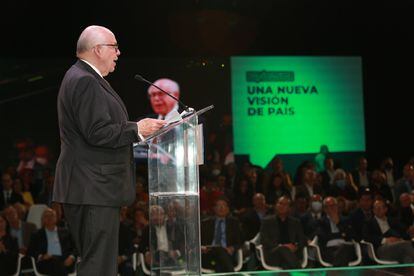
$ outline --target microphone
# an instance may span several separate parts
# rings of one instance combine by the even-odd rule
[[[169,93],[162,89],[158,86],[142,77],[141,75],[137,74],[136,74],[134,78],[139,81],[142,81],[147,83],[150,85],[155,87],[170,97],[177,101],[181,108],[184,109],[185,113],[190,113],[194,112],[194,109],[189,107],[186,105],[181,101],[180,100]]]

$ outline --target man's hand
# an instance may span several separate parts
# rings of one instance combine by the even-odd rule
[[[166,124],[166,121],[162,120],[154,119],[150,118],[146,118],[141,120],[137,123],[139,133],[144,137],[144,138],[149,136],[153,133],[158,130]]]
[[[6,252],[6,250],[5,246],[1,240],[0,243],[0,253],[2,253]]]
[[[283,244],[281,245],[287,247],[290,251],[295,252],[297,251],[297,246],[295,244],[291,243],[286,243],[288,244]]]
[[[74,258],[72,256],[68,256],[65,260],[64,262],[64,266],[69,267],[74,263]]]
[[[226,250],[229,255],[233,255],[233,254],[235,250],[236,249],[232,246],[227,247],[225,248]]]
[[[397,237],[394,237],[390,236],[392,237],[387,237],[386,240],[386,244],[391,244],[396,242],[401,241],[401,239]]]
[[[52,256],[48,254],[43,254],[45,255],[41,255],[40,260],[48,260],[52,258]]]

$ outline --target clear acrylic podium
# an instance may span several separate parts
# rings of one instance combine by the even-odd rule
[[[212,107],[193,114],[160,130],[145,141],[148,145],[148,167],[149,189],[150,243],[151,265],[151,275],[201,275],[200,231],[199,202],[199,186],[198,163],[201,154],[199,148],[203,138],[198,123],[198,116]]]

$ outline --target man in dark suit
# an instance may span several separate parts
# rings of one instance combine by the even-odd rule
[[[6,172],[2,174],[2,185],[0,185],[0,211],[4,209],[7,206],[13,204],[17,202],[24,203],[23,199],[21,195],[14,192],[13,189],[13,180],[12,176],[8,173],[7,174]]]
[[[239,220],[233,217],[229,216],[230,212],[228,202],[225,198],[220,198],[215,202],[214,209],[215,216],[206,219],[201,222],[201,235],[202,267],[213,269],[217,272],[233,272],[234,268],[233,259],[234,261],[235,254],[242,244],[242,237],[240,224]]]
[[[359,242],[362,238],[362,229],[366,221],[367,221],[373,217],[372,208],[374,195],[369,188],[365,188],[364,190],[360,191],[359,196],[359,207],[352,212],[349,217],[349,222],[351,223],[356,235],[355,238]]]
[[[384,200],[377,199],[374,203],[373,208],[374,216],[365,223],[363,230],[363,238],[367,241],[372,243],[379,258],[388,260],[397,261],[401,263],[414,263],[414,249],[407,233],[403,231],[403,226],[396,220],[387,216],[388,208]]]
[[[76,257],[75,256],[73,242],[67,229],[57,227],[57,220],[55,211],[48,208],[43,212],[42,219],[42,228],[32,235],[28,251],[28,255],[35,258],[37,267],[40,272],[49,275],[66,275],[73,271]]]
[[[261,193],[256,193],[253,197],[252,201],[253,203],[253,208],[249,208],[246,212],[240,219],[242,225],[244,240],[251,240],[260,232],[261,222],[267,215],[271,214],[271,210],[266,204],[266,200],[265,196]]]
[[[355,233],[350,223],[345,218],[340,215],[336,198],[332,197],[326,197],[323,202],[325,215],[320,221],[317,233],[320,248],[323,259],[329,262],[334,266],[347,266],[349,262],[356,259],[354,246],[351,242],[355,237]]]
[[[129,121],[126,109],[120,97],[103,77],[114,71],[120,53],[115,36],[109,29],[99,26],[89,26],[81,33],[77,45],[77,56],[79,60],[66,72],[60,88],[57,103],[61,144],[61,150],[56,169],[53,200],[64,204],[64,210],[68,225],[81,258],[77,268],[78,275],[117,275],[117,256],[120,206],[133,204],[135,195],[135,172],[132,151],[132,144],[149,135],[164,125],[164,121],[153,119],[144,119],[138,122]]]
[[[266,217],[262,222],[260,233],[260,241],[263,246],[264,256],[267,263],[274,266],[279,266],[288,269],[300,268],[300,264],[299,259],[301,258],[304,245],[305,247],[306,239],[301,224],[299,220],[289,215],[290,211],[291,201],[288,197],[282,195],[278,200],[275,206],[276,211],[276,215]]]

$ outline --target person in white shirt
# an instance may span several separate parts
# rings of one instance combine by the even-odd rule
[[[178,110],[178,104],[176,100],[170,97],[163,92],[155,86],[157,86],[163,90],[167,92],[179,100],[180,94],[180,88],[177,82],[171,79],[166,78],[162,78],[155,81],[153,86],[151,85],[148,89],[148,94],[151,106],[154,112],[158,115],[158,119],[169,120],[173,118],[175,114]]]

